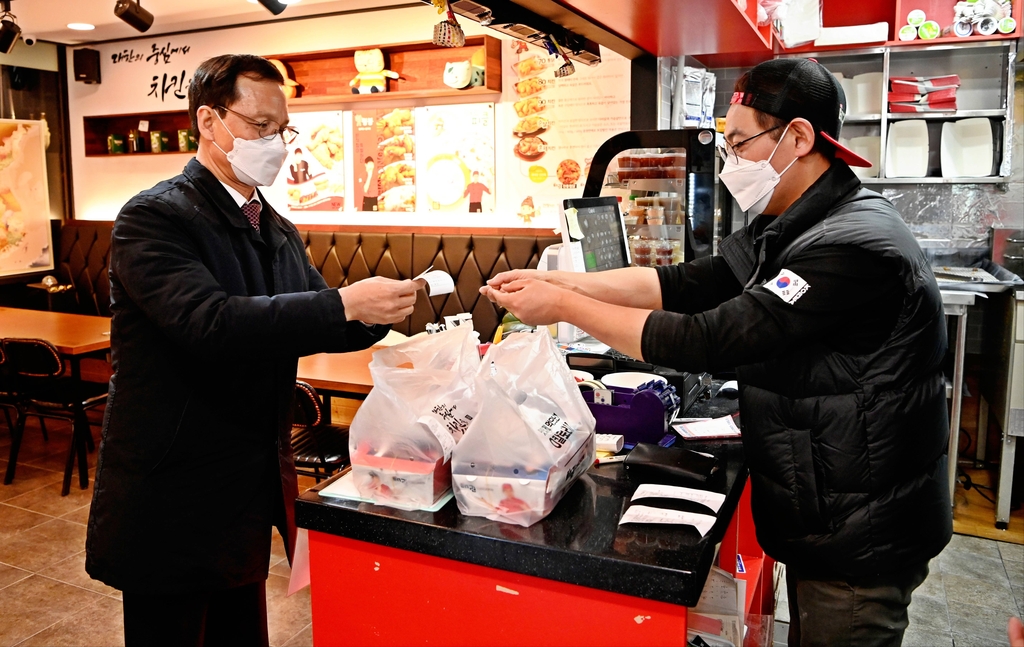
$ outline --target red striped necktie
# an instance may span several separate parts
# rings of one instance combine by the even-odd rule
[[[241,208],[243,213],[253,228],[258,232],[260,228],[260,221],[261,203],[258,199],[254,199],[244,204]]]

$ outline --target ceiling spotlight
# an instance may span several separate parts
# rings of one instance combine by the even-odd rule
[[[275,16],[281,14],[285,9],[287,5],[286,3],[278,0],[258,0],[260,5],[262,5]]]
[[[139,0],[117,0],[114,11],[115,15],[138,31],[143,32],[147,31],[152,26],[154,19],[154,15],[141,7]]]
[[[0,53],[6,54],[10,54],[17,43],[21,30],[16,21],[16,17],[10,12],[10,0],[0,0],[0,8],[2,8],[2,12],[0,12]]]

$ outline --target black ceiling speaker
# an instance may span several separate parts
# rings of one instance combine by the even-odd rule
[[[155,16],[140,6],[139,0],[117,0],[114,10],[115,15],[135,29],[140,32],[145,32],[152,26]]]
[[[0,3],[1,12],[0,13],[0,53],[6,54],[10,54],[16,45],[19,37],[21,33],[21,29],[16,22],[16,17],[11,13],[10,6],[10,0],[3,0]]]
[[[259,3],[262,5],[275,16],[281,14],[285,9],[288,6],[278,0],[259,0]]]
[[[89,48],[81,48],[73,50],[73,68],[75,80],[89,84],[101,83],[100,68],[100,59],[98,50]]]

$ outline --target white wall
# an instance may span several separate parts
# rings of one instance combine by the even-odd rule
[[[84,116],[127,114],[187,109],[187,83],[198,64],[207,58],[226,53],[285,54],[429,40],[439,16],[431,6],[299,20],[165,37],[142,38],[99,45],[102,84],[90,85],[73,81],[72,48],[68,49],[70,136],[75,218],[102,220],[113,219],[123,204],[135,194],[181,172],[189,157],[181,154],[134,156],[85,157],[83,125]],[[499,178],[497,212],[481,219],[480,214],[436,213],[386,214],[386,222],[380,213],[346,212],[307,221],[353,224],[513,227],[525,225],[515,213],[521,197],[503,200],[502,171],[502,160],[512,158],[509,137],[496,137],[496,174]],[[163,99],[150,95],[155,75],[160,86],[166,78],[185,76]],[[499,34],[464,19],[461,23],[467,35]],[[166,46],[180,51],[146,61],[154,50]],[[554,216],[526,225],[532,227],[555,226]],[[127,51],[135,61],[112,62],[112,56]],[[307,111],[323,111],[342,106],[321,105],[302,108]],[[624,59],[605,49],[603,55],[624,65]],[[499,114],[498,129],[510,130],[512,126],[503,124]],[[502,74],[513,74],[507,64]],[[623,89],[628,94],[628,75]]]

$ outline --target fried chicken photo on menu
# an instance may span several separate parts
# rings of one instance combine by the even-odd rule
[[[309,151],[325,169],[332,169],[335,164],[343,161],[344,145],[342,130],[336,125],[322,124],[315,127],[310,136],[310,142],[307,147]]]
[[[413,125],[413,117],[411,109],[395,109],[381,117],[377,122],[377,129],[382,139],[388,139],[400,134],[404,134],[409,131]]]
[[[519,82],[515,84],[515,89],[519,97],[524,98],[542,92],[546,87],[546,83],[544,79],[534,77]]]
[[[546,142],[537,137],[524,137],[515,145],[515,153],[521,157],[528,158],[538,158],[543,155],[546,150]]]
[[[517,135],[532,135],[543,131],[549,128],[552,122],[544,117],[533,115],[519,120],[513,129],[513,133]]]
[[[380,175],[380,190],[383,192],[395,187],[410,184],[415,180],[415,170],[412,165],[404,162],[399,162],[387,166],[383,169]]]
[[[519,78],[523,79],[537,74],[543,71],[547,68],[549,63],[546,57],[534,56],[520,61],[512,66]]]
[[[544,110],[546,106],[545,101],[538,97],[531,97],[514,102],[514,108],[518,117],[523,118],[540,112]]]
[[[396,161],[405,160],[407,154],[414,154],[414,147],[413,138],[408,135],[401,135],[381,142],[381,164],[386,165]]]
[[[566,159],[559,163],[556,172],[556,176],[560,184],[567,185],[571,185],[575,184],[579,181],[581,173],[580,165],[575,161],[571,159]]]

